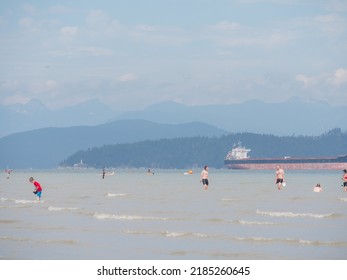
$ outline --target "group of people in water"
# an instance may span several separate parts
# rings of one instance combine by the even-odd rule
[[[276,166],[275,179],[275,183],[277,186],[278,190],[281,190],[286,185],[284,171],[280,166]],[[204,189],[207,190],[209,185],[208,176],[208,166],[206,165],[202,171],[200,177],[200,182],[202,182]],[[343,180],[342,186],[344,187],[344,191],[347,192],[347,169],[342,170],[344,173],[341,179]],[[314,192],[322,192],[322,188],[320,184],[318,183],[314,188]]]
[[[277,166],[276,169],[276,174],[275,181],[279,191],[280,189],[281,191],[282,186],[285,186],[284,174],[284,170],[279,166]],[[342,182],[342,187],[344,187],[344,191],[347,192],[347,169],[342,170],[344,173],[341,179],[342,179],[343,183]],[[316,192],[322,192],[323,190],[319,182],[314,188],[313,191]]]
[[[278,190],[279,190],[286,185],[284,171],[280,166],[276,166],[275,179],[275,183],[277,186]],[[207,190],[209,185],[208,176],[208,166],[206,165],[202,171],[200,177],[200,181],[203,185],[204,189]],[[341,171],[345,172],[344,173],[342,178],[341,178],[343,181],[342,185],[344,188],[345,192],[347,192],[347,170],[345,169]],[[314,188],[314,192],[322,192],[322,188],[320,184],[318,183]]]
[[[279,166],[276,167],[275,178],[275,182],[279,191],[281,188],[285,186],[285,179],[284,170]],[[207,165],[205,165],[203,170],[201,171],[200,178],[200,182],[202,183],[204,190],[207,190],[209,186],[209,175],[208,171],[209,169]],[[39,182],[37,182],[33,177],[29,177],[29,182],[33,184],[35,188],[33,192],[37,197],[38,200],[41,200],[42,194],[42,188]],[[343,171],[342,182],[342,187],[344,187],[344,191],[347,192],[347,169],[345,169],[341,171]],[[322,192],[322,188],[320,184],[318,183],[314,188],[314,192]],[[148,173],[154,174],[149,168]],[[103,171],[103,179],[105,175]]]

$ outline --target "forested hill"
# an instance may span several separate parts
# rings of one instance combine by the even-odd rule
[[[91,167],[99,168],[106,167],[134,167],[138,168],[142,167],[161,168],[190,168],[196,166],[202,166],[206,164],[211,167],[220,168],[224,166],[223,161],[226,154],[232,148],[233,144],[241,141],[244,146],[251,149],[250,157],[273,157],[296,156],[333,156],[347,154],[347,132],[342,133],[340,129],[334,129],[320,136],[280,136],[249,133],[238,133],[225,136],[209,138],[207,137],[199,137],[168,139],[157,140],[153,141],[145,141],[129,144],[106,145],[102,147],[89,149],[84,151],[80,151],[67,158],[62,164],[64,166],[71,166],[83,160],[84,163]]]

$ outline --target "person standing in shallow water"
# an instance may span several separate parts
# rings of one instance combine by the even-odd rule
[[[29,180],[29,182],[34,184],[35,188],[35,190],[33,192],[37,197],[38,200],[41,200],[42,192],[42,188],[40,184],[36,181],[35,181],[33,177],[30,177]]]
[[[344,173],[342,178],[341,178],[343,181],[343,186],[346,193],[347,191],[347,170],[345,169],[341,171],[345,172]]]
[[[275,181],[277,185],[279,191],[280,190],[281,190],[283,182],[284,182],[284,170],[278,166],[276,168],[276,176]]]
[[[323,190],[320,184],[318,183],[314,188],[314,192],[322,192]]]
[[[200,182],[202,182],[204,189],[207,190],[209,185],[208,176],[208,166],[206,165],[202,171],[201,174],[200,178]]]

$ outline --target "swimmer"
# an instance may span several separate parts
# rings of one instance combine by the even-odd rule
[[[323,190],[320,184],[318,183],[314,188],[314,192],[322,192]]]

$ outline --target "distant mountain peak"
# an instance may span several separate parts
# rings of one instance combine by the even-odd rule
[[[37,112],[45,112],[49,110],[39,99],[35,98],[33,98],[26,103],[24,104],[15,104],[11,106],[13,111],[14,111],[20,114],[26,115],[30,115]]]
[[[145,108],[145,110],[149,110],[147,111],[154,110],[162,111],[167,110],[175,110],[187,107],[186,105],[173,101],[162,101],[164,102],[157,103],[153,105],[151,105]]]

